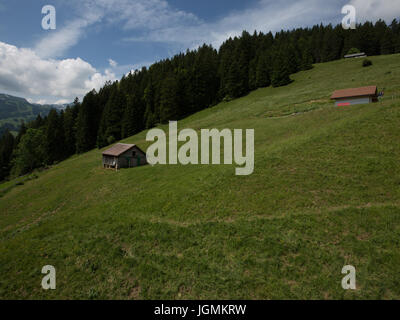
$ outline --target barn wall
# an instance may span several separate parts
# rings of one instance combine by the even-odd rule
[[[350,105],[365,104],[371,103],[372,102],[372,98],[368,96],[366,97],[350,98],[340,99],[336,100],[335,105],[338,106],[338,104],[345,103],[350,103]]]
[[[116,164],[116,160],[115,157],[109,156],[107,156],[103,155],[103,166],[106,165],[111,166]]]
[[[140,165],[144,165],[147,164],[146,155],[138,149],[134,148],[126,152],[119,156],[118,161],[118,167],[121,168],[135,167],[138,166],[137,157],[138,156],[140,156]],[[134,158],[133,156],[133,150],[136,154]],[[127,157],[128,158],[130,159],[128,161]]]

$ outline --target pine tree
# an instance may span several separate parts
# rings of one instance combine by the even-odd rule
[[[210,46],[204,45],[199,48],[192,63],[193,65],[192,71],[184,74],[180,77],[181,86],[183,85],[186,91],[183,98],[189,100],[185,105],[190,108],[184,110],[185,115],[196,112],[211,105],[216,102],[220,84],[218,74],[218,53]],[[189,63],[186,67],[187,70],[191,70]]]
[[[160,109],[161,123],[166,123],[171,120],[179,120],[179,111],[180,105],[179,107],[178,92],[178,83],[176,75],[170,74],[164,81],[161,90]]]
[[[44,165],[46,160],[46,148],[45,141],[46,139],[42,129],[37,129],[29,128],[26,132],[22,137],[20,142],[17,147],[14,154],[14,158],[12,161],[12,176],[18,176],[30,172],[34,169],[40,167]]]
[[[270,76],[271,68],[271,64],[269,54],[269,52],[263,52],[265,53],[261,54],[258,60],[256,72],[256,86],[259,88],[266,87],[270,86],[271,82]]]
[[[313,58],[311,52],[311,50],[307,50],[302,53],[302,57],[300,66],[300,70],[309,70],[313,68]]]
[[[275,87],[284,86],[290,83],[291,83],[289,67],[289,63],[288,61],[289,59],[287,51],[281,48],[275,52],[275,59],[273,64],[273,68],[271,80],[272,86]]]
[[[104,109],[100,123],[97,138],[97,146],[100,148],[106,145],[110,144],[110,141],[116,141],[121,139],[122,127],[121,125],[122,121],[123,112],[126,106],[126,99],[123,92],[115,84],[111,91],[111,95]]]
[[[116,90],[112,95],[105,108],[104,112],[106,119],[106,126],[107,126],[105,134],[107,139],[112,137],[116,140],[121,140],[121,121],[122,117],[126,104],[126,98],[121,90]]]
[[[14,137],[9,131],[10,130],[6,130],[4,134],[1,136],[0,141],[0,181],[4,180],[9,174],[10,173],[12,156],[15,142],[15,138]]]
[[[40,128],[45,125],[45,121],[44,120],[41,116],[40,114],[38,115],[37,115],[36,119],[30,123],[30,127],[36,129]]]
[[[18,134],[15,140],[15,144],[18,145],[24,134],[26,133],[27,129],[27,128],[24,121],[22,119],[21,123],[18,133]]]
[[[70,156],[76,152],[76,128],[75,124],[77,115],[77,112],[79,108],[79,101],[75,100],[74,104],[72,107],[68,106],[65,111],[64,116],[64,129],[65,147],[65,151],[66,155]]]
[[[250,62],[249,69],[249,86],[248,84],[249,90],[254,90],[258,88],[257,83],[257,72],[258,60],[259,59],[255,58]]]
[[[394,53],[400,53],[400,35],[396,35],[398,36],[394,36],[394,41],[393,45],[394,49]]]
[[[96,94],[95,89],[87,94],[84,98],[82,103],[80,106],[76,122],[76,151],[79,153],[85,152],[95,147],[97,137],[98,119],[98,105],[96,99]]]
[[[64,158],[65,154],[64,125],[62,115],[57,114],[59,113],[53,108],[49,113],[47,119],[47,124],[45,133],[46,139],[45,143],[46,151],[46,160],[49,165]]]
[[[142,128],[142,110],[141,112],[142,106],[141,99],[136,95],[131,95],[133,96],[128,96],[127,100],[127,104],[122,121],[122,139],[133,135],[139,132]]]
[[[393,38],[394,38],[392,34],[389,30],[386,30],[383,35],[383,36],[380,40],[380,53],[384,55],[387,54],[393,54],[394,52],[394,43]]]
[[[143,98],[145,103],[145,110],[144,119],[145,127],[148,128],[152,128],[157,122],[154,114],[155,110],[155,88],[153,83],[151,79],[150,79],[148,84],[145,89]]]
[[[218,96],[220,100],[227,98],[230,98],[229,95],[230,94],[229,81],[231,66],[234,60],[233,55],[235,48],[235,41],[231,38],[223,43],[219,51],[219,70],[218,72],[220,80],[220,87]]]

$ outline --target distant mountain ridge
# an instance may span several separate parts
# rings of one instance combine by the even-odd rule
[[[26,122],[35,119],[39,114],[45,117],[52,108],[59,110],[65,109],[69,104],[46,104],[44,105],[33,103],[28,102],[25,98],[17,97],[7,94],[0,94],[0,136],[7,128],[11,131],[17,131],[22,120]]]

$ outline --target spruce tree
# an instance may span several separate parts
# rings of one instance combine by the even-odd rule
[[[47,124],[45,134],[46,139],[45,143],[46,153],[46,160],[48,164],[52,164],[56,161],[59,161],[63,159],[65,154],[65,147],[64,132],[62,116],[58,114],[58,112],[53,108],[49,113],[47,120]]]
[[[164,80],[162,86],[161,90],[160,109],[161,123],[166,123],[171,120],[178,120],[179,112],[179,107],[180,109],[178,98],[178,83],[176,75],[171,74]]]
[[[42,129],[37,129],[29,128],[26,132],[22,137],[20,142],[15,150],[14,157],[12,164],[12,175],[17,176],[25,174],[29,172],[33,171],[33,169],[38,168],[44,165],[46,161],[46,137]]]
[[[0,141],[0,181],[4,180],[9,175],[11,167],[11,161],[15,142],[15,138],[14,137],[9,131],[10,130],[6,130],[4,134],[1,136]]]
[[[384,55],[389,54],[393,54],[394,52],[394,38],[391,32],[392,31],[386,30],[385,31],[382,38],[380,38],[380,53]]]
[[[255,58],[250,62],[249,69],[249,86],[248,84],[249,90],[253,90],[257,89],[257,72],[258,60],[259,59]]]
[[[84,98],[80,106],[76,122],[76,151],[79,153],[85,152],[91,149],[95,146],[96,142],[98,126],[98,104],[96,98],[96,93],[94,89],[88,93]]]
[[[15,144],[18,145],[24,134],[26,133],[27,129],[27,128],[24,121],[22,119],[21,123],[18,133],[18,134],[15,140]]]
[[[289,67],[289,59],[287,51],[282,48],[281,48],[276,51],[274,56],[275,58],[273,64],[273,69],[272,73],[271,82],[272,86],[275,87],[284,86],[290,83],[291,83]]]
[[[68,106],[65,111],[64,116],[64,129],[65,147],[65,151],[66,155],[71,155],[75,153],[76,151],[76,130],[75,121],[76,123],[77,110],[79,107],[79,102],[77,101],[76,100],[73,107]]]
[[[259,58],[258,60],[256,72],[256,84],[258,88],[266,87],[270,86],[271,82],[270,76],[271,68],[271,63],[269,55],[269,52],[263,52]]]
[[[143,116],[141,111],[142,105],[140,97],[136,95],[132,95],[127,97],[127,106],[124,113],[122,120],[122,139],[133,135],[139,132],[142,128],[142,121],[141,117]]]

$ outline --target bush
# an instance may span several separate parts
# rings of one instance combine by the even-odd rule
[[[372,65],[373,64],[371,60],[367,59],[364,59],[362,65],[363,67],[367,67]]]
[[[360,50],[356,48],[351,48],[348,52],[347,54],[349,55],[352,54],[360,53]]]
[[[114,143],[115,141],[116,143],[116,140],[114,136],[110,136],[107,138],[107,142],[109,146],[110,145]]]

